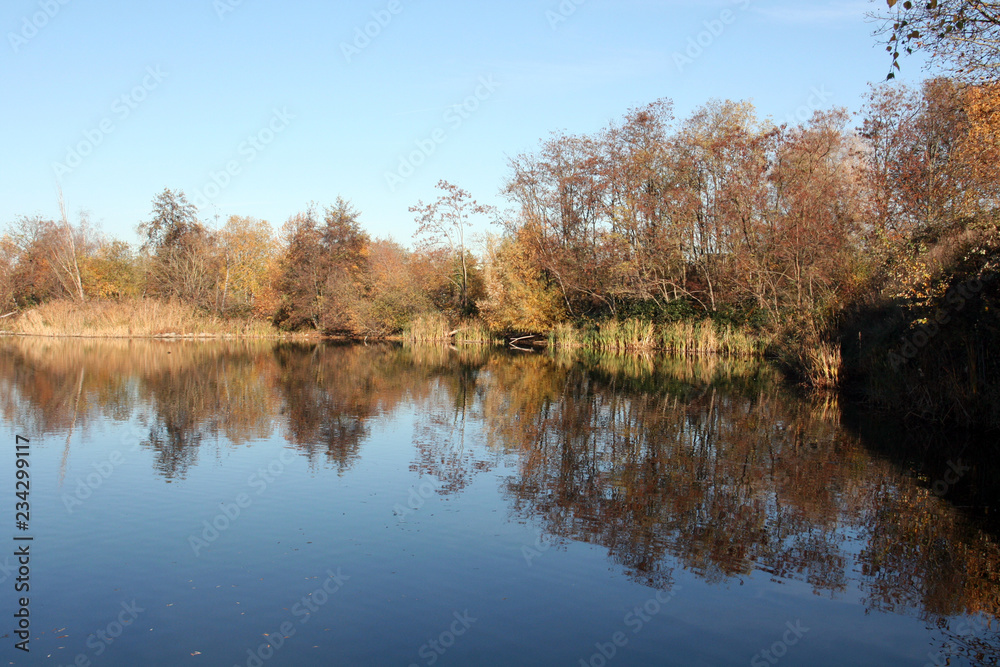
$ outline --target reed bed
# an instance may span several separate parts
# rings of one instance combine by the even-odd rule
[[[680,322],[661,325],[635,319],[622,320],[610,320],[601,324],[596,330],[585,334],[569,324],[560,324],[550,333],[549,340],[551,346],[555,348],[585,347],[607,353],[648,353],[656,351],[663,352],[676,356],[697,356],[714,354],[733,357],[750,358],[763,356],[768,342],[763,338],[746,333],[729,326],[715,324],[710,320],[695,322]]]
[[[611,320],[602,324],[591,336],[591,347],[604,352],[648,351],[658,348],[657,342],[656,327],[651,323],[633,319],[623,321]]]
[[[413,343],[438,342],[449,342],[457,344],[475,344],[494,345],[504,343],[501,339],[492,334],[483,322],[474,319],[461,322],[453,328],[446,317],[438,312],[419,316],[410,322],[403,332],[403,337],[406,342]]]
[[[842,362],[840,345],[820,341],[810,346],[804,351],[803,368],[810,385],[820,389],[828,389],[838,387]]]
[[[23,313],[11,323],[10,333],[41,336],[118,338],[145,337],[277,337],[278,333],[269,323],[257,320],[229,320],[206,314],[189,305],[144,298],[124,301],[89,301],[84,303],[63,300],[51,301]]]
[[[581,331],[569,323],[561,322],[554,327],[548,336],[548,343],[550,348],[557,349],[570,350],[585,347],[585,341]]]
[[[481,320],[469,320],[462,323],[455,329],[454,338],[454,343],[459,344],[500,345],[504,343],[503,339],[495,336]]]
[[[451,328],[445,316],[439,313],[431,313],[418,316],[405,327],[403,334],[406,341],[411,342],[449,341],[451,337]]]

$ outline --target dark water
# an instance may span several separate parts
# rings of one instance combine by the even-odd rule
[[[995,520],[997,485],[990,445],[934,436],[917,439],[876,418],[846,415],[832,399],[803,399],[782,388],[765,366],[659,360],[558,358],[472,349],[93,341],[0,340],[1,496],[6,547],[0,552],[1,663],[23,665],[694,665],[877,665],[996,664],[1000,650],[1000,557]],[[30,654],[15,649],[18,604],[15,536],[30,536]],[[23,532],[15,525],[15,436],[30,437],[30,524]]]

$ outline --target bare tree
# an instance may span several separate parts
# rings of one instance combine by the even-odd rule
[[[53,228],[53,241],[50,246],[50,252],[56,276],[63,288],[70,297],[81,302],[86,300],[79,263],[78,244],[78,239],[84,242],[86,220],[81,221],[80,230],[74,230],[68,219],[63,196],[60,189],[59,195],[60,223]]]
[[[468,192],[442,179],[436,187],[444,193],[435,201],[425,205],[421,200],[414,206],[410,207],[409,211],[416,214],[415,220],[418,226],[414,235],[426,249],[431,250],[443,247],[448,249],[455,264],[458,268],[457,275],[449,278],[459,291],[460,307],[463,313],[467,313],[471,305],[469,297],[469,265],[466,238],[466,233],[471,224],[471,217],[475,215],[487,215],[492,213],[493,207],[482,205],[472,199]]]

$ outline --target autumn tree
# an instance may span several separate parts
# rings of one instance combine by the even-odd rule
[[[219,281],[221,285],[221,311],[245,315],[266,313],[266,308],[262,308],[265,302],[274,304],[270,292],[275,289],[271,282],[271,268],[277,254],[278,246],[272,227],[267,221],[255,218],[234,215],[229,218],[219,234],[219,251],[221,256]]]
[[[365,268],[369,239],[358,223],[359,212],[348,202],[339,197],[334,205],[325,209],[324,218],[320,221],[314,205],[289,219],[284,228],[286,243],[279,284],[283,297],[283,302],[276,320],[285,327],[293,329],[307,326],[326,331],[350,332],[351,326],[349,314],[343,305],[356,301],[361,288],[360,280]]]
[[[119,240],[102,239],[97,249],[85,264],[85,284],[88,294],[96,298],[109,299],[121,299],[138,297],[142,291],[142,269],[140,265],[140,259],[129,244]]]
[[[976,184],[979,197],[984,198],[986,206],[995,209],[1000,205],[1000,121],[1000,82],[966,87],[962,92],[963,105],[968,126],[960,143],[959,151],[962,158],[970,163],[968,171],[971,182]]]
[[[204,233],[204,229],[197,217],[197,207],[189,203],[182,190],[175,192],[167,188],[154,199],[151,220],[138,224],[138,231],[143,240],[142,249],[155,254],[162,250],[183,246],[190,238]]]
[[[688,274],[684,291],[707,311],[716,311],[721,303],[729,299],[727,292],[740,285],[744,276],[734,272],[733,260],[742,245],[755,243],[754,228],[759,224],[768,199],[767,174],[773,149],[773,129],[759,121],[752,103],[713,100],[697,110],[684,122],[676,140],[674,168],[682,188],[673,214],[682,239],[681,248],[688,267]]]
[[[362,278],[366,270],[370,241],[368,234],[362,230],[359,220],[360,214],[348,201],[338,197],[334,205],[326,208],[321,232],[322,264],[325,272],[320,323],[322,330],[334,332],[353,333],[353,328],[348,305],[359,300],[363,289]]]
[[[151,295],[163,298],[176,298],[204,308],[216,307],[217,264],[218,258],[215,247],[215,239],[198,219],[196,207],[188,202],[183,192],[166,189],[154,199],[151,219],[138,225],[138,231],[143,240],[141,248],[151,258],[148,284]]]
[[[395,241],[379,239],[370,243],[364,273],[361,279],[361,289],[352,303],[345,304],[350,320],[353,334],[365,336],[383,336],[399,333],[415,316],[433,310],[432,304],[422,289],[418,277],[413,271],[413,255]]]
[[[63,209],[61,218],[58,222],[38,216],[22,216],[15,221],[7,240],[13,246],[11,277],[14,300],[22,307],[36,305],[53,298],[66,298],[78,301],[86,300],[83,269],[96,244],[96,237],[84,216],[76,227],[68,222]]]
[[[672,102],[665,98],[628,112],[621,124],[613,123],[601,134],[601,165],[603,215],[609,227],[605,242],[614,258],[614,286],[610,295],[617,299],[651,301],[659,307],[681,296],[685,289],[684,239],[678,211],[685,197],[675,162],[675,138],[671,134]]]
[[[768,289],[757,296],[763,304],[773,303],[775,317],[789,312],[797,314],[807,322],[825,326],[822,318],[830,315],[842,301],[842,291],[852,261],[859,211],[858,207],[862,169],[845,129],[848,116],[844,109],[827,112],[817,112],[809,122],[799,127],[785,129],[776,148],[775,162],[768,174],[773,193],[765,224],[758,227],[758,237],[764,242],[754,259],[750,276],[763,276],[760,283]]]
[[[5,314],[17,306],[14,298],[15,292],[14,276],[18,257],[18,250],[16,245],[8,234],[3,234],[0,238],[0,310]]]
[[[607,252],[608,229],[606,215],[604,165],[599,138],[553,134],[536,153],[521,154],[509,161],[511,175],[503,186],[502,193],[518,207],[517,215],[508,217],[508,234],[518,230],[543,272],[558,286],[570,315],[574,316],[589,312],[604,310],[615,311],[616,303],[611,296],[615,268],[614,255]]]
[[[468,192],[442,179],[436,186],[443,193],[434,201],[426,205],[421,201],[408,209],[415,214],[417,229],[414,235],[423,250],[445,249],[456,270],[454,278],[449,274],[449,280],[456,286],[458,293],[458,309],[461,314],[469,314],[474,306],[470,296],[470,254],[466,237],[474,216],[491,214],[493,209],[472,199]]]
[[[305,211],[293,215],[283,226],[285,243],[279,287],[282,295],[282,304],[275,321],[292,330],[307,325],[318,329],[321,310],[322,288],[324,281],[323,268],[321,264],[322,254],[321,238],[314,204]]]
[[[908,194],[910,182],[914,180],[917,166],[913,148],[917,141],[916,118],[920,112],[920,97],[910,88],[898,85],[873,86],[863,110],[863,123],[859,129],[865,158],[869,211],[868,220],[870,227],[867,231],[872,238],[881,237],[896,240],[909,237],[919,224],[919,214]]]
[[[963,215],[968,196],[979,197],[968,177],[967,164],[960,158],[959,149],[962,138],[967,129],[967,121],[960,88],[953,80],[938,78],[925,81],[921,90],[921,113],[916,116],[916,140],[911,148],[916,169],[911,183],[903,183],[915,197],[921,231],[934,236]]]
[[[501,331],[544,333],[549,331],[559,322],[566,318],[560,291],[545,278],[539,267],[532,261],[529,249],[515,237],[499,238],[493,237],[488,242],[483,276],[485,296],[476,303],[480,314],[490,329]]]
[[[19,216],[11,226],[8,241],[13,247],[12,256],[14,256],[11,279],[14,300],[19,309],[37,305],[57,296],[60,288],[51,267],[51,260],[46,248],[46,238],[52,223],[40,216]]]
[[[892,232],[933,241],[947,231],[996,208],[1000,200],[1000,186],[997,143],[1000,105],[997,85],[963,86],[952,80],[939,78],[926,81],[919,91],[893,86],[882,86],[874,89],[864,110],[861,133],[865,140],[870,190],[878,225]]]

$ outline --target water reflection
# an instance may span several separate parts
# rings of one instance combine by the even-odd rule
[[[997,660],[1000,643],[994,623],[1000,609],[1000,547],[983,520],[995,495],[995,471],[982,449],[951,456],[935,441],[924,458],[914,443],[861,426],[845,427],[836,400],[796,398],[780,387],[766,367],[748,363],[672,361],[640,358],[515,355],[479,349],[230,343],[8,340],[0,341],[0,407],[6,420],[35,435],[58,435],[68,449],[71,437],[97,419],[135,420],[147,434],[142,446],[154,452],[157,471],[167,478],[184,477],[207,445],[237,448],[280,432],[290,446],[316,466],[329,466],[342,475],[357,461],[373,426],[402,409],[418,414],[411,469],[437,477],[439,493],[456,493],[504,459],[517,471],[502,481],[512,515],[539,524],[550,536],[602,545],[612,561],[637,582],[668,591],[679,566],[711,582],[738,581],[754,571],[807,583],[817,595],[836,599],[856,580],[868,611],[917,615],[946,636],[945,652],[983,665]]]

